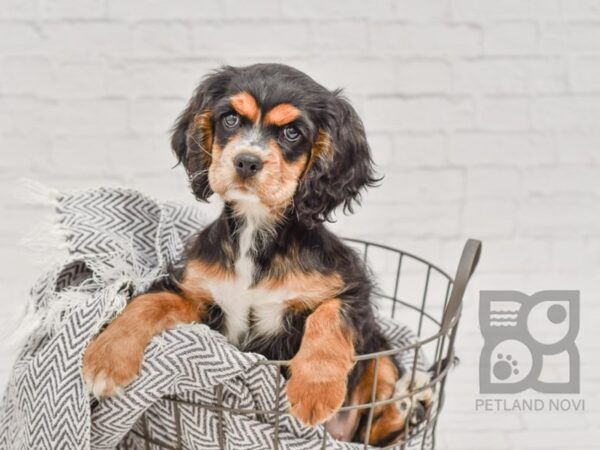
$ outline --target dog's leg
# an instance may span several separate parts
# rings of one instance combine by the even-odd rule
[[[347,392],[347,379],[354,363],[354,349],[353,340],[341,313],[342,302],[337,299],[322,302],[307,319],[300,349],[292,360],[290,365],[291,377],[288,383],[287,392],[291,407],[291,413],[305,424],[313,426],[321,423],[332,417],[344,402]]]
[[[170,292],[156,292],[142,295],[134,299],[124,310],[88,347],[83,359],[83,374],[89,390],[97,397],[113,395],[122,387],[130,383],[137,374],[143,359],[145,349],[152,337],[180,323],[188,323],[200,320],[206,311],[207,303],[198,298],[192,301]]]
[[[416,370],[412,386],[411,384],[412,372],[404,372],[400,379],[396,381],[391,397],[403,397],[399,401],[385,405],[374,421],[369,436],[369,444],[379,446],[385,446],[395,443],[405,442],[407,430],[410,434],[412,428],[418,426],[427,416],[433,402],[433,392],[430,386],[430,375],[426,372]],[[415,391],[420,391],[413,395],[409,395]],[[365,439],[363,434],[361,439]]]

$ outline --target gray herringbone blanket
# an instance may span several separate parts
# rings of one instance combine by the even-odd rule
[[[285,403],[285,385],[276,387],[275,367],[255,364],[264,358],[259,355],[242,352],[226,342],[223,336],[203,325],[180,326],[155,338],[147,349],[140,376],[119,396],[98,402],[86,392],[81,371],[82,354],[91,340],[137,293],[143,292],[157,277],[165,275],[168,265],[177,261],[183,250],[185,241],[206,222],[206,215],[198,208],[158,203],[135,191],[102,188],[76,193],[55,193],[56,220],[67,252],[65,259],[39,281],[32,290],[37,325],[18,358],[0,408],[0,449],[26,450],[137,448],[155,450],[161,448],[207,449],[219,448],[238,449],[270,449],[277,425],[280,449],[320,449],[323,433],[322,427],[306,428],[287,413],[278,421],[271,415],[222,413],[222,428],[218,419],[220,413],[213,408],[219,395],[225,405],[231,407],[268,410],[274,408],[279,394]],[[406,328],[387,322],[382,322],[388,336],[402,346],[414,339]],[[183,402],[176,412],[167,396],[194,403],[202,403],[206,408]],[[350,449],[358,445],[336,442],[330,439],[327,448]]]

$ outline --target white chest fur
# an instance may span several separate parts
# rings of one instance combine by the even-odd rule
[[[281,328],[283,315],[286,307],[285,301],[294,298],[295,293],[285,288],[275,289],[266,289],[260,286],[252,286],[255,270],[255,266],[250,253],[256,237],[256,227],[253,221],[249,220],[242,230],[239,239],[239,247],[238,258],[235,264],[235,276],[230,279],[222,281],[211,281],[208,287],[214,300],[224,312],[227,338],[232,344],[239,344],[248,333],[252,321],[253,331],[260,336],[267,336],[276,332]]]

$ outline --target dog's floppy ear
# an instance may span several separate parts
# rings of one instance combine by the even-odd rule
[[[331,221],[333,212],[338,206],[343,204],[344,212],[353,212],[353,203],[360,203],[361,191],[365,188],[375,184],[380,180],[374,177],[373,163],[363,124],[355,110],[346,99],[341,96],[339,91],[334,91],[315,144],[303,178],[300,183],[294,198],[294,207],[299,220],[311,227],[324,221]]]
[[[208,179],[208,171],[212,158],[213,132],[212,107],[214,102],[224,95],[235,69],[227,66],[206,77],[197,88],[184,111],[180,114],[172,130],[171,147],[178,160],[184,167],[189,177],[192,190],[197,198],[202,201],[206,201],[212,194]]]

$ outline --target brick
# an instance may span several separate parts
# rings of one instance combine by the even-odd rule
[[[467,188],[466,192],[467,198],[482,199],[486,199],[489,203],[493,204],[496,199],[512,199],[517,202],[521,192],[521,178],[518,170],[514,168],[482,167],[472,167],[467,171],[466,182]]]
[[[560,0],[506,0],[501,2],[474,0],[453,0],[454,12],[456,16],[465,19],[493,20],[502,19],[538,19],[542,17],[551,17],[560,16],[562,10]]]
[[[135,25],[133,29],[133,55],[137,57],[157,57],[166,56],[171,57],[184,56],[188,56],[192,54],[194,45],[192,31],[188,24],[167,22],[154,22],[150,23],[143,23]]]
[[[421,204],[447,202],[460,200],[464,192],[464,176],[462,171],[454,169],[422,169],[386,168],[385,173],[385,180],[380,186],[369,193],[369,200],[377,203],[388,204],[392,202]]]
[[[519,166],[552,163],[555,159],[555,143],[552,135],[540,133],[490,133],[468,132],[451,135],[449,142],[449,158],[452,163],[468,165],[478,165]]]
[[[530,127],[530,111],[529,99],[525,98],[485,98],[480,102],[478,115],[480,128],[486,130],[528,130]]]
[[[546,196],[527,197],[522,204],[519,221],[522,235],[527,237],[546,238],[567,238],[575,235],[580,236],[594,236],[600,226],[600,215],[598,211],[598,203],[594,197],[573,195],[544,195]]]
[[[397,78],[395,65],[393,61],[374,59],[353,58],[349,57],[343,58],[329,57],[317,61],[305,60],[290,61],[291,65],[306,73],[321,84],[330,89],[343,88],[348,94],[378,94],[383,93],[388,94],[395,91]]]
[[[128,186],[134,189],[141,190],[151,197],[161,201],[171,201],[175,200],[180,203],[187,204],[197,204],[189,188],[187,178],[183,173],[183,169],[179,166],[177,169],[171,170],[164,168],[162,172],[152,174],[148,173],[142,174],[138,174],[130,179],[128,179]],[[214,210],[214,206],[212,205],[207,208]],[[214,212],[212,217],[215,217]]]
[[[401,134],[394,137],[393,154],[393,163],[398,166],[403,168],[410,167],[442,167],[447,165],[446,150],[446,141],[444,136],[439,134],[429,135],[403,135]]]
[[[283,13],[286,18],[295,20],[304,19],[310,19],[323,20],[323,18],[329,18],[334,17],[338,19],[364,19],[365,17],[374,18],[389,18],[394,13],[393,2],[389,0],[383,0],[375,2],[365,2],[361,0],[347,0],[343,2],[343,6],[336,2],[325,2],[318,0],[282,0],[282,7]]]
[[[45,53],[44,40],[43,36],[35,26],[29,23],[7,22],[2,22],[0,25],[0,33],[4,36],[10,36],[10,39],[0,39],[0,56],[9,55],[29,56],[32,55],[42,55]]]
[[[360,234],[366,238],[372,238],[376,236],[386,236],[390,239],[394,236],[402,236],[406,238],[446,238],[456,237],[460,231],[460,220],[457,203],[451,202],[417,204],[412,202],[401,204],[389,204],[384,207],[377,205],[370,201],[371,193],[365,197],[362,208],[343,223],[350,224],[353,230],[360,230]],[[393,235],[390,234],[390,229],[393,229]]]
[[[224,16],[230,19],[235,19],[239,18],[248,19],[262,19],[266,18],[270,19],[282,17],[281,5],[279,0],[254,0],[249,8],[246,0],[226,0],[223,2],[224,12]]]
[[[586,57],[578,58],[575,60],[572,78],[572,86],[574,91],[579,92],[593,92],[595,93],[600,92],[600,57],[596,56],[591,57]]]
[[[600,123],[600,101],[595,96],[570,96],[565,95],[561,96],[538,97],[534,100],[532,111],[534,128],[540,130],[552,129],[569,131],[576,130],[598,130]]]
[[[525,188],[528,193],[535,194],[551,195],[558,194],[578,194],[582,196],[596,194],[600,194],[600,185],[597,183],[600,178],[600,168],[596,167],[582,166],[559,166],[548,168],[534,168],[530,170],[525,178]]]
[[[498,413],[488,412],[482,418],[482,414],[475,412],[453,412],[444,415],[444,422],[449,429],[461,430],[486,431],[506,431],[510,432],[514,430],[518,430],[522,428],[521,422],[518,416],[513,414]],[[452,376],[450,385],[456,385],[455,380],[456,377]]]
[[[106,136],[124,133],[128,131],[128,106],[126,101],[119,99],[105,99],[97,100],[76,99],[62,101],[53,104],[48,116],[48,131],[55,136],[65,135],[70,136]]]
[[[107,0],[108,17],[121,20],[125,19],[130,21],[151,20],[206,20],[220,18],[224,17],[222,9],[221,2],[204,2],[200,3],[194,0],[170,0],[167,7],[162,0],[130,0],[126,1],[118,0]]]
[[[547,241],[537,238],[529,238],[525,239],[521,238],[507,238],[503,239],[486,240],[485,252],[486,257],[482,259],[481,264],[478,268],[478,273],[496,274],[507,273],[519,273],[546,272],[551,268],[552,262],[551,253],[552,247]],[[519,289],[519,287],[506,284],[511,289]]]
[[[70,175],[76,174],[80,176],[92,175],[101,176],[112,171],[109,167],[105,139],[99,138],[90,139],[89,137],[60,137],[53,140],[50,146],[50,152],[51,164],[47,171],[54,175]]]
[[[516,202],[511,200],[498,200],[493,201],[487,200],[471,200],[466,203],[463,214],[462,223],[462,232],[468,236],[476,236],[481,239],[496,238],[508,238],[513,237],[516,229]]]
[[[2,161],[0,165],[0,170],[15,170],[21,174],[28,170],[38,170],[43,169],[48,162],[48,153],[43,151],[47,145],[43,137],[24,134],[21,136],[6,136],[0,135],[0,148],[2,152]]]
[[[103,19],[106,15],[106,0],[41,0],[39,7],[41,19],[47,20],[72,19]]]
[[[36,0],[5,0],[2,7],[0,10],[0,19],[5,20],[26,20],[35,16],[36,4]]]
[[[450,107],[449,128],[456,130],[471,130],[476,128],[476,106],[474,100],[470,98],[461,97],[455,96],[450,103]]]
[[[27,57],[23,58],[11,57],[4,60],[3,69],[0,73],[0,85],[4,86],[5,93],[12,95],[32,95],[48,98],[99,97],[104,94],[104,67],[102,63],[84,62],[53,63],[51,59],[39,57]]]
[[[600,17],[600,5],[597,1],[593,0],[570,0],[567,2],[563,3],[563,7],[565,16],[572,18],[577,18],[587,20],[591,17]]]
[[[434,97],[413,98],[391,97],[367,99],[363,120],[368,131],[399,131],[403,130],[428,131],[445,129],[448,125],[450,104],[447,99]]]
[[[558,93],[567,91],[567,72],[565,62],[559,59],[543,59],[530,57],[526,59],[506,58],[479,60],[470,60],[458,61],[455,66],[454,88],[456,92],[472,93],[479,92],[486,94],[511,94],[546,93]]]
[[[146,176],[151,175],[156,175],[160,176],[170,174],[172,166],[177,162],[170,148],[169,136],[165,134],[157,136],[128,137],[114,138],[110,139],[107,143],[105,152],[107,157],[107,163],[116,173],[130,179],[136,176],[142,175]],[[185,177],[182,173],[180,176]]]
[[[395,0],[394,4],[396,12],[396,17],[412,21],[420,21],[425,22],[450,18],[450,2],[447,0]]]
[[[385,134],[369,134],[368,140],[373,158],[375,164],[383,169],[392,162],[395,152],[395,146],[393,145],[391,137]]]
[[[447,93],[451,91],[452,87],[452,71],[450,65],[446,62],[442,60],[412,60],[399,63],[397,69],[397,83],[396,92],[407,93],[412,94],[416,93],[420,94],[425,93]]]
[[[101,57],[121,57],[131,53],[131,32],[124,23],[88,22],[52,22],[44,24],[43,33],[46,38],[46,46],[50,54],[60,58],[74,58],[89,59]]]
[[[14,176],[7,179],[0,180],[0,184],[9,200],[4,203],[2,210],[2,221],[0,221],[0,246],[9,246],[14,248],[15,244],[21,244],[24,238],[35,229],[35,225],[44,219],[44,213],[40,213],[40,208],[27,205],[17,201],[16,196],[18,195],[17,180]],[[15,265],[14,260],[12,261],[4,257],[0,263],[0,268],[3,274],[9,274],[17,278],[18,272],[15,268],[9,268],[10,264]],[[47,209],[46,214],[51,213]],[[22,276],[18,279],[23,280]]]
[[[551,22],[542,26],[541,31],[541,49],[542,53],[555,54],[592,53],[600,51],[600,22],[562,22]]]
[[[482,48],[482,42],[481,30],[472,26],[458,25],[454,26],[446,25],[435,25],[421,26],[409,24],[379,23],[372,23],[371,28],[371,51],[376,54],[424,57],[459,56],[477,56],[481,54]]]
[[[484,37],[484,53],[491,55],[531,55],[537,53],[538,39],[538,31],[535,23],[531,22],[507,22],[503,23],[494,23],[485,28]]]
[[[559,449],[564,448],[576,442],[578,450],[592,450],[597,448],[597,444],[600,440],[600,430],[589,430],[582,431],[577,429],[563,428],[559,430],[535,430],[514,432],[510,436],[510,440],[514,448],[519,450],[524,449],[548,449],[548,443],[552,443],[553,448]]]
[[[131,105],[131,124],[132,130],[138,133],[151,134],[166,135],[169,131],[176,118],[186,105],[179,100],[163,99],[141,99],[139,100],[134,100]]]
[[[185,100],[190,97],[202,78],[212,70],[220,66],[217,61],[203,61],[195,62],[173,61],[159,63],[155,61],[133,62],[124,65],[116,65],[106,69],[106,89],[107,95],[114,96],[137,97],[143,96],[150,97],[180,97]]]
[[[30,98],[10,97],[0,97],[0,134],[13,135],[35,135],[40,132],[47,131],[49,127],[48,119],[52,103],[46,100]]]
[[[449,446],[447,450],[480,450],[483,442],[485,442],[486,449],[493,450],[508,449],[512,448],[509,443],[506,433],[489,431],[485,431],[477,432],[469,430],[453,432],[449,440]]]
[[[600,243],[596,241],[585,240],[577,236],[574,236],[563,240],[554,240],[553,244],[553,270],[557,273],[586,273],[590,267],[597,267],[600,263]]]
[[[591,130],[588,132],[564,132],[558,134],[557,142],[558,160],[562,163],[596,163],[600,162],[600,153],[598,150],[598,142],[600,142],[600,130]]]
[[[12,95],[41,95],[48,94],[49,88],[54,83],[53,68],[53,64],[49,59],[41,57],[9,57],[2,60],[2,69],[0,72],[0,92]]]
[[[41,95],[46,96],[50,95],[59,98],[95,98],[103,97],[105,93],[106,71],[105,63],[94,61],[89,62],[77,60],[73,62],[67,62],[60,64],[56,64],[53,71],[53,82],[50,87],[50,92],[45,91]]]
[[[222,58],[223,52],[233,56],[276,56],[283,52],[288,55],[304,54],[309,42],[309,27],[305,24],[284,24],[278,23],[257,25],[244,23],[225,23],[220,25],[208,24],[198,24],[194,26],[195,51],[197,55],[210,55]],[[232,39],[231,36],[239,36],[241,39]]]
[[[360,54],[366,52],[368,45],[368,29],[366,24],[362,22],[354,22],[347,21],[343,22],[330,22],[314,24],[311,33],[312,36],[311,47],[317,49],[320,55],[330,53],[335,55],[346,54]]]

